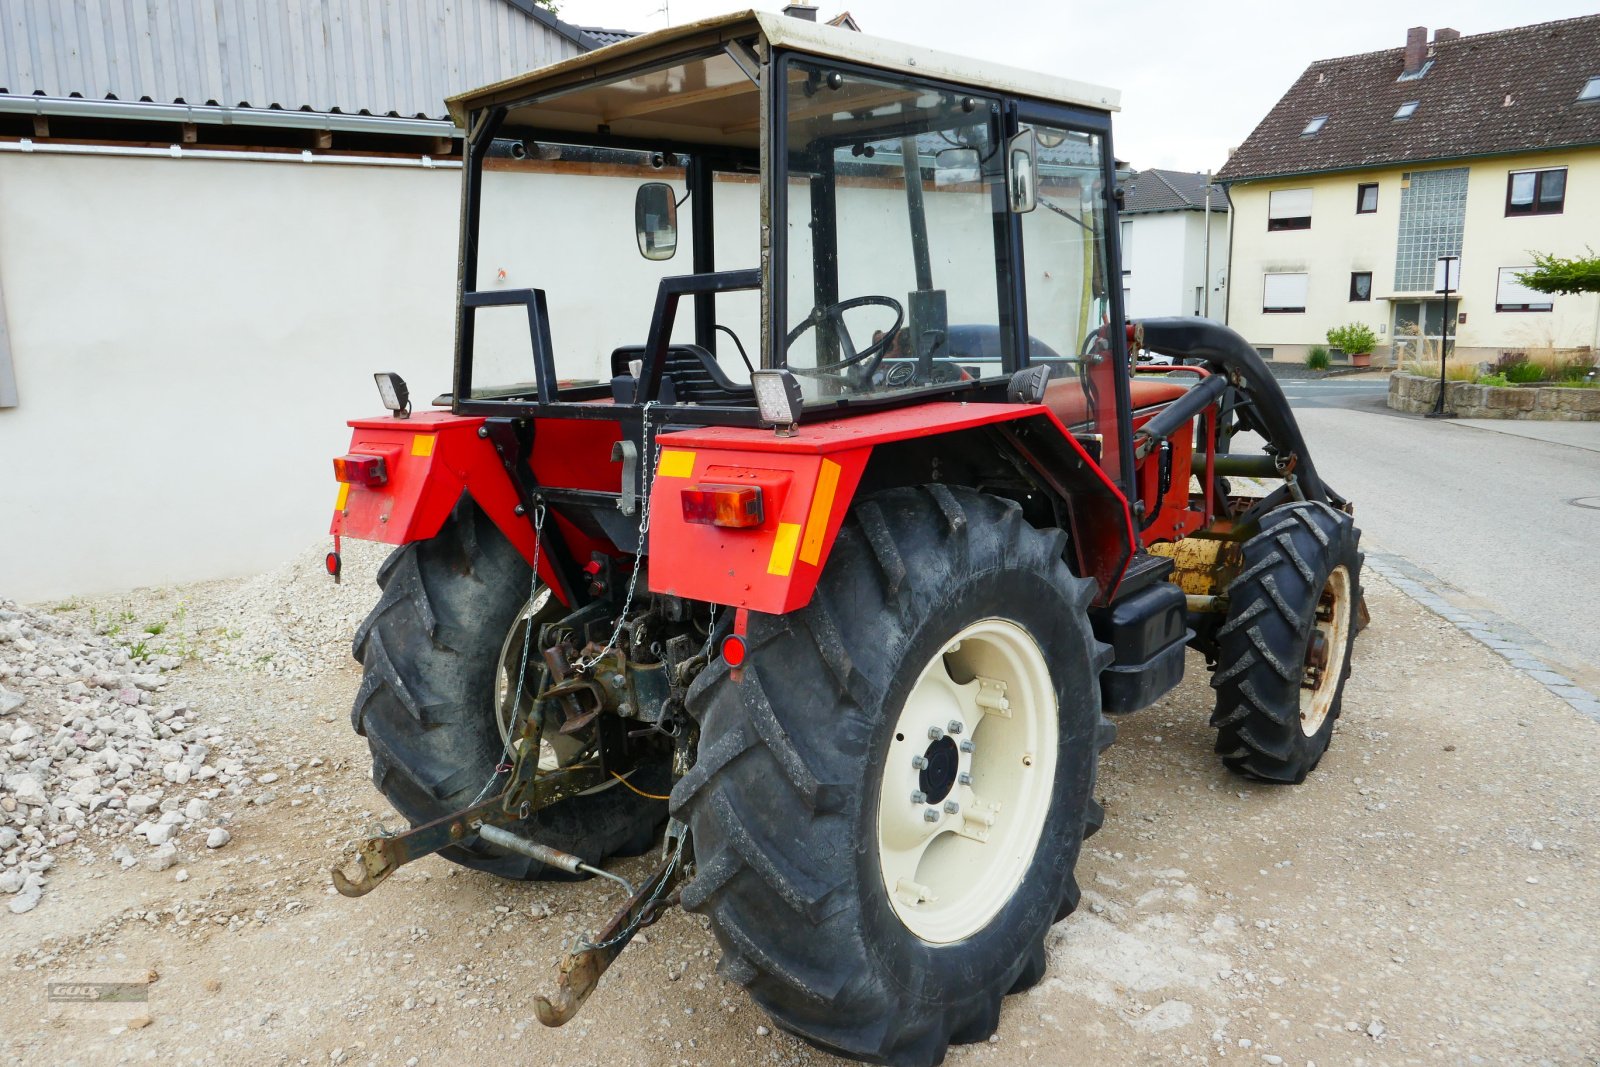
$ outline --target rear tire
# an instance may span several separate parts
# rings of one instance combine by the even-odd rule
[[[1294,502],[1275,509],[1263,517],[1262,530],[1242,547],[1243,570],[1228,588],[1229,611],[1217,634],[1218,661],[1211,683],[1216,690],[1216,706],[1211,722],[1218,730],[1216,750],[1228,768],[1242,775],[1269,782],[1300,783],[1315,768],[1328,747],[1341,707],[1361,602],[1359,534],[1350,516],[1319,502]],[[1322,661],[1316,674],[1308,674],[1309,659]],[[1311,655],[1314,640],[1324,649],[1320,657]],[[1319,683],[1314,690],[1302,686],[1314,677]]]
[[[471,500],[464,496],[435,538],[402,546],[389,556],[377,574],[382,598],[357,630],[352,651],[365,672],[352,709],[352,726],[369,741],[375,785],[414,827],[471,806],[493,777],[505,751],[495,713],[495,675],[506,636],[529,596],[532,573],[525,560]],[[524,835],[597,865],[609,855],[634,855],[649,848],[666,814],[665,802],[643,798],[620,786],[570,798],[536,813],[515,829]],[[505,853],[475,840],[439,853],[453,862],[510,879],[570,880],[573,876],[519,855]],[[671,779],[667,765],[642,767],[629,779],[646,793],[664,794]],[[565,610],[552,599],[555,615]]]
[[[1002,996],[1037,982],[1046,970],[1045,932],[1079,901],[1073,873],[1083,839],[1104,817],[1093,795],[1099,753],[1115,734],[1099,710],[1098,674],[1111,652],[1092,638],[1086,612],[1095,584],[1073,576],[1063,561],[1064,533],[1030,528],[1015,502],[936,485],[888,490],[856,503],[844,524],[810,605],[787,616],[751,615],[742,679],[719,660],[703,672],[690,692],[689,709],[702,725],[697,764],[673,790],[673,811],[690,824],[698,871],[681,896],[686,909],[707,914],[723,952],[721,966],[780,1026],[829,1051],[874,1062],[921,1066],[941,1062],[949,1043],[985,1040],[996,1029]],[[992,695],[982,677],[1009,677],[1010,715],[979,698],[952,697],[970,725],[932,741],[932,726],[911,737],[916,708],[933,722],[946,713],[922,688],[937,672],[963,692]],[[941,805],[945,797],[981,817],[989,809],[977,801],[1010,787],[1016,802],[1003,806],[983,843],[955,830],[977,824]],[[919,862],[898,867],[891,831],[938,824]],[[1037,749],[1040,778],[1030,778],[1034,749],[1006,745],[1009,730],[1030,723],[1055,746]],[[966,876],[971,858],[1010,890]],[[1000,753],[1010,774],[983,761],[987,753]],[[886,870],[915,875],[897,879],[892,899]],[[1043,692],[1054,709],[1018,696]],[[963,767],[972,782],[951,786]],[[917,895],[925,876],[932,898]],[[931,761],[916,773],[915,754]]]

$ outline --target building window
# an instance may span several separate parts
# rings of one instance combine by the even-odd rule
[[[1499,268],[1496,298],[1496,312],[1549,312],[1553,310],[1553,303],[1550,296],[1527,287],[1520,282],[1519,275],[1531,271],[1534,267]]]
[[[1311,228],[1312,189],[1292,189],[1288,190],[1275,190],[1269,193],[1269,210],[1268,231],[1307,229]]]
[[[1392,119],[1399,120],[1409,119],[1416,111],[1419,105],[1419,101],[1410,101],[1401,104],[1394,114]]]
[[[1376,213],[1378,205],[1378,183],[1362,183],[1358,185],[1357,213]]]
[[[1120,247],[1122,271],[1125,274],[1131,273],[1132,265],[1131,247],[1132,229],[1132,221],[1125,220],[1120,223]]]
[[[1594,76],[1589,78],[1577,98],[1577,102],[1585,102],[1600,101],[1600,76]]]
[[[1328,120],[1328,116],[1324,115],[1314,117],[1308,121],[1302,132],[1303,137],[1313,136],[1321,130]]]
[[[1372,290],[1372,272],[1351,272],[1349,300],[1353,302],[1360,301],[1370,301]]]
[[[1304,273],[1264,274],[1263,297],[1263,313],[1304,313],[1306,309],[1306,300],[1308,285],[1308,275]]]
[[[1513,172],[1509,173],[1505,215],[1559,214],[1563,212],[1566,177],[1566,168]]]

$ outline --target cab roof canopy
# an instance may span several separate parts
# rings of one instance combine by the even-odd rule
[[[757,70],[757,50],[766,47],[787,49],[817,57],[970,87],[976,91],[1012,95],[1103,111],[1117,110],[1120,94],[1115,90],[926,49],[823,24],[763,12],[747,11],[702,20],[636,37],[449,99],[449,109],[457,124],[466,127],[468,114],[493,106],[510,106],[505,126],[551,133],[595,134],[603,125],[612,137],[756,148],[761,135],[758,85],[744,68]]]

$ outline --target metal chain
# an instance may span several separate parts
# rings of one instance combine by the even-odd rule
[[[675,850],[659,882],[648,898],[642,903],[635,917],[621,932],[602,942],[594,943],[581,936],[577,939],[587,950],[603,950],[630,939],[646,922],[648,918],[653,921],[651,914],[664,896],[671,881],[671,876],[681,859],[686,838],[680,836]]]
[[[638,531],[638,542],[634,566],[630,575],[623,604],[617,616],[616,624],[605,646],[586,660],[581,658],[574,661],[574,666],[581,670],[591,670],[604,655],[615,647],[620,637],[635,596],[637,582],[643,566],[643,556],[649,527],[651,496],[655,474],[655,463],[659,450],[658,442],[650,435],[650,416],[658,401],[650,400],[644,406],[642,412],[642,437],[646,447],[645,465],[646,477],[640,505],[640,523]]]
[[[542,540],[542,531],[546,516],[546,505],[541,501],[535,505],[534,514],[535,541],[532,558],[532,575],[530,581],[529,608],[537,599],[539,587],[539,575],[538,570]],[[511,750],[512,724],[508,724],[503,744],[503,760],[496,765],[494,772],[474,801],[467,806],[473,807],[485,800],[502,775],[510,771],[513,763]],[[531,648],[531,638],[533,630],[533,612],[530,611],[525,628],[514,698],[510,708],[514,710],[520,708]],[[535,707],[533,714],[538,714]]]

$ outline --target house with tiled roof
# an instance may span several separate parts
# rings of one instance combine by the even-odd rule
[[[1125,303],[1129,317],[1196,315],[1222,319],[1226,302],[1227,222],[1228,199],[1224,188],[1211,183],[1206,174],[1152,168],[1131,173],[1120,183],[1125,199],[1120,213],[1122,274]]]
[[[1455,354],[1489,359],[1504,351],[1549,347],[1593,350],[1600,345],[1600,296],[1549,296],[1528,290],[1517,281],[1534,251],[1569,256],[1600,247],[1600,14],[1468,36],[1451,29],[1411,28],[1403,47],[1313,62],[1217,172],[1234,205],[1228,322],[1275,359],[1300,360],[1334,325],[1364,322],[1380,336],[1379,359],[1437,347],[1448,318]],[[1447,302],[1435,285],[1440,257],[1459,257],[1459,280]]]

